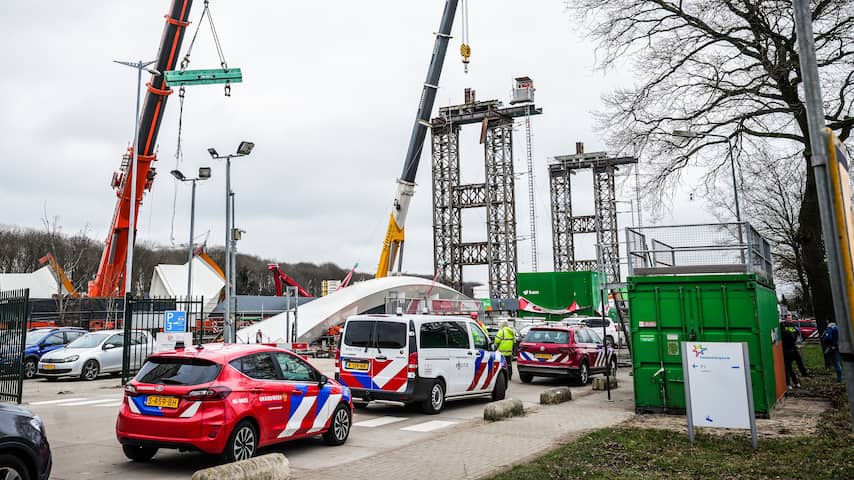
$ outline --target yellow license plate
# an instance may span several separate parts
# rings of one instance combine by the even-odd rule
[[[369,363],[367,362],[356,362],[348,361],[346,364],[347,368],[351,370],[366,371],[370,370],[369,369]]]
[[[43,367],[43,369],[47,370],[51,370],[56,368],[57,367],[53,364],[44,364]]]
[[[179,397],[156,396],[152,396],[148,396],[145,403],[147,406],[169,408],[173,409],[178,408],[179,404]]]
[[[541,359],[551,359],[552,355],[550,354],[536,354],[536,358]]]

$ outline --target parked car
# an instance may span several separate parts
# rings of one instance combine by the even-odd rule
[[[349,389],[323,375],[305,359],[289,351],[259,344],[211,344],[151,355],[132,381],[126,385],[124,401],[120,409],[116,426],[116,434],[126,456],[132,460],[142,462],[150,460],[160,448],[201,451],[208,454],[221,455],[224,461],[231,462],[252,457],[258,448],[284,441],[320,435],[327,445],[341,445],[347,440],[352,422],[352,397]]]
[[[801,319],[793,321],[794,325],[798,328],[800,335],[799,341],[803,341],[809,339],[818,339],[819,337],[817,325],[815,319]]]
[[[591,375],[606,373],[610,368],[612,376],[616,374],[617,360],[614,351],[603,344],[597,332],[586,326],[561,327],[557,326],[541,326],[530,329],[520,347],[517,366],[522,383],[530,383],[535,376],[556,377],[566,377],[582,385],[587,383]]]
[[[33,378],[37,373],[39,359],[45,354],[64,347],[70,343],[86,334],[86,330],[78,328],[61,327],[59,328],[39,328],[28,331],[26,335],[26,344],[23,359],[23,374],[25,379]]]
[[[597,316],[588,316],[582,317],[569,317],[562,320],[563,324],[570,326],[574,323],[564,323],[574,321],[578,324],[582,324],[595,330],[600,337],[604,337],[604,339],[610,346],[623,345],[626,343],[625,337],[618,324],[609,318],[604,318]],[[604,324],[605,329],[604,336],[602,329]]]
[[[440,413],[448,399],[488,396],[495,400],[503,399],[507,388],[506,362],[477,322],[465,317],[425,315],[361,315],[350,317],[345,323],[339,356],[336,360],[336,379],[353,390],[353,396],[360,399],[359,406],[373,400],[389,400],[407,404],[417,403],[426,414]]]
[[[8,404],[0,403],[0,479],[7,480],[45,480],[49,478],[52,467],[52,460],[50,447],[47,439],[44,425],[41,419],[27,410],[20,407]]]
[[[123,348],[126,340],[124,330],[105,330],[89,333],[73,341],[63,348],[55,350],[43,356],[38,363],[38,375],[53,381],[58,378],[72,376],[87,380],[95,380],[101,373],[120,373],[122,369]],[[131,370],[137,370],[142,362],[142,352],[153,351],[153,340],[147,331],[132,331],[131,336]]]

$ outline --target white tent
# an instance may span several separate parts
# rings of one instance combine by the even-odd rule
[[[225,285],[225,281],[220,270],[205,254],[193,258],[192,278],[192,297],[203,297],[204,302],[203,309],[205,313],[211,312],[218,303],[221,292]],[[187,264],[181,265],[174,265],[162,264],[155,267],[149,292],[150,296],[170,298],[187,297]]]
[[[16,290],[21,289],[30,289],[29,298],[37,299],[51,298],[58,293],[57,284],[57,280],[49,265],[45,266],[31,273],[4,273],[0,274],[0,291]],[[67,294],[68,292],[63,286],[62,290],[63,294]]]

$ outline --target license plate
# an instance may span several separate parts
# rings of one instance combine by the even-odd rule
[[[545,354],[541,353],[535,355],[537,359],[551,359],[552,355],[550,354]]]
[[[158,396],[152,395],[154,396],[148,396],[145,403],[147,406],[169,408],[173,409],[178,408],[179,404],[179,398],[177,397]]]
[[[53,364],[44,364],[43,367],[44,370],[52,370],[56,368],[57,367]]]
[[[369,369],[369,363],[367,362],[357,362],[349,361],[347,362],[346,363],[346,367],[351,370],[366,371],[370,370]]]

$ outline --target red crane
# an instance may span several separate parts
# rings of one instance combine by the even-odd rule
[[[314,296],[300,285],[299,283],[282,271],[278,264],[268,264],[268,269],[273,275],[275,286],[277,296],[283,296],[284,292],[283,283],[297,288],[299,296],[307,298],[313,298]]]
[[[163,72],[174,70],[177,62],[184,34],[187,26],[192,0],[173,0],[169,13],[165,17],[165,23],[155,68],[160,73],[152,76],[150,82],[146,84],[147,90],[140,118],[139,127],[137,166],[135,209],[135,217],[138,217],[140,205],[145,191],[150,190],[156,171],[151,165],[156,159],[155,152],[157,137],[168,97],[172,92],[164,81]],[[120,171],[114,174],[112,184],[118,198],[110,228],[95,279],[89,282],[88,293],[90,297],[119,296],[124,295],[125,264],[127,253],[131,199],[131,182],[127,181],[131,167],[133,153],[131,147],[123,157]]]

